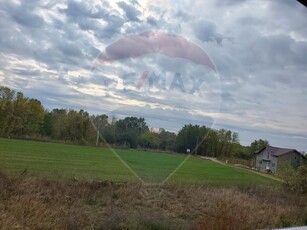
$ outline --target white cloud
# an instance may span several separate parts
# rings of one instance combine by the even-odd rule
[[[287,141],[289,146],[307,150],[307,145],[301,141],[307,138],[306,100],[307,44],[306,9],[295,1],[273,1],[259,0],[223,1],[219,0],[197,1],[186,0],[152,1],[147,0],[138,4],[134,1],[76,1],[56,2],[36,1],[4,2],[0,7],[0,83],[24,92],[29,96],[39,98],[47,108],[60,107],[84,108],[94,112],[101,112],[141,115],[147,118],[151,126],[163,126],[172,130],[178,130],[183,123],[191,122],[211,125],[215,120],[217,127],[228,127],[241,132],[242,143],[247,144],[255,138],[271,138],[276,145],[284,145]],[[140,33],[151,29],[179,35],[200,46],[207,52],[217,67],[220,79],[201,84],[201,94],[182,93],[179,85],[175,90],[170,90],[174,73],[179,72],[184,76],[184,89],[192,89],[193,83],[188,75],[194,71],[198,76],[201,71],[182,62],[157,55],[133,60],[114,63],[108,68],[100,68],[96,72],[91,70],[96,57],[110,44],[127,35]],[[135,85],[139,82],[143,72],[146,70],[167,76],[168,80],[165,90],[151,88],[148,92],[148,77],[144,82],[143,88],[137,91]],[[127,86],[128,91],[123,91],[124,86],[122,76],[124,72],[137,72],[133,85]],[[287,133],[292,137],[285,138]]]

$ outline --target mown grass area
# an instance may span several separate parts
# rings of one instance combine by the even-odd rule
[[[60,144],[40,142],[5,139],[0,139],[0,169],[3,171],[14,175],[19,174],[25,170],[28,176],[58,178],[58,177],[67,178],[75,177],[79,179],[92,180],[110,180],[119,181],[136,180],[135,176],[120,162],[110,149],[106,149],[73,145]]]
[[[206,184],[223,186],[244,185],[271,185],[280,184],[275,180],[259,175],[255,174],[255,173],[241,168],[235,167],[228,165],[219,164],[208,160],[201,160],[197,158],[190,158],[183,165],[175,174],[175,176],[170,179],[170,182],[175,183],[181,183],[188,180],[191,184]]]
[[[35,177],[62,178],[69,178],[73,177],[82,180],[100,180],[123,181],[141,181],[147,183],[160,183],[167,179],[166,183],[179,184],[206,184],[223,186],[244,185],[258,184],[267,185],[274,185],[279,183],[276,181],[253,173],[246,170],[225,165],[218,164],[210,161],[191,157],[187,159],[184,155],[160,153],[132,150],[115,150],[107,148],[100,148],[50,143],[7,139],[0,139],[0,170],[10,175],[17,175],[24,171],[29,175]],[[174,171],[184,160],[186,162],[173,173]]]

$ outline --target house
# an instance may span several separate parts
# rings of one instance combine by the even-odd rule
[[[270,146],[268,145],[257,152],[256,159],[256,168],[257,170],[266,171],[276,172],[278,165],[282,162],[287,162],[291,164],[293,168],[296,168],[304,163],[305,158],[301,153],[294,149],[289,149]]]

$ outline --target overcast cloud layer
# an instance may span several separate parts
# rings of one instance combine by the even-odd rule
[[[132,1],[16,1],[0,1],[0,84],[24,92],[27,96],[37,98],[49,109],[61,107],[66,108],[85,109],[92,113],[104,113],[118,117],[131,115],[145,117],[151,127],[178,131],[183,124],[190,123],[230,129],[239,133],[241,142],[247,145],[255,139],[262,138],[268,139],[271,145],[292,148],[307,151],[307,8],[295,1],[285,0],[272,1],[268,0],[216,0],[198,1],[180,0]],[[111,44],[128,35],[136,35],[149,31],[158,31],[183,37],[204,50],[215,64],[217,72],[186,60],[167,57],[160,54],[151,54],[135,59],[122,60],[106,65],[95,62],[96,58]],[[165,84],[161,82],[151,87],[150,82],[151,76],[159,76],[165,79]],[[148,71],[143,83],[140,80],[145,71]],[[143,87],[136,87],[138,83]]]

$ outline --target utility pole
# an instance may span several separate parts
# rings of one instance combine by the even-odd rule
[[[101,121],[101,116],[99,119],[99,122],[97,130],[96,144],[97,147],[98,145],[100,133]]]
[[[198,154],[198,148],[199,140],[197,135],[197,142],[196,147],[196,151],[195,152],[197,156]]]

